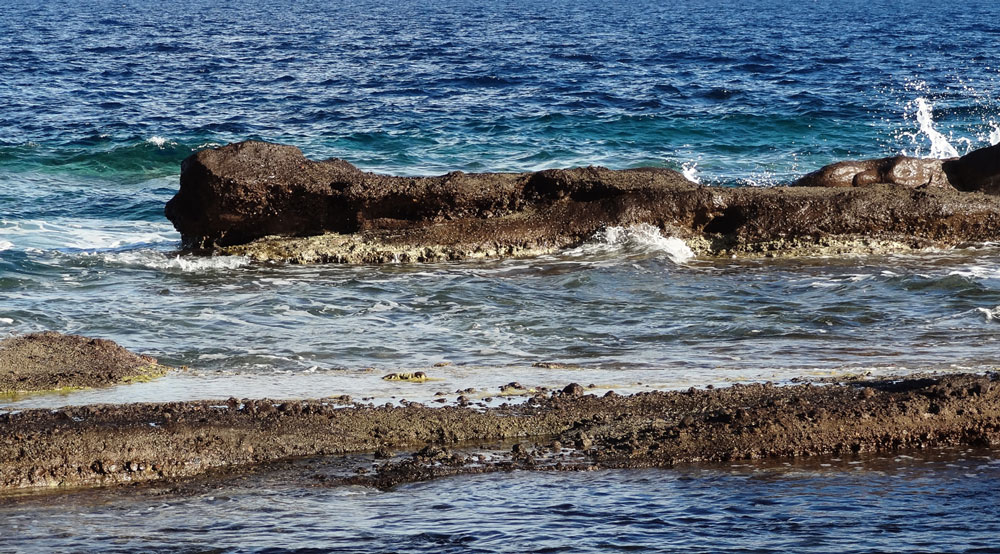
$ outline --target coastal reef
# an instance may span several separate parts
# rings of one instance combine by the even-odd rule
[[[368,263],[428,261],[540,255],[581,244],[608,227],[650,225],[665,235],[682,239],[695,254],[706,256],[832,254],[846,252],[885,252],[1000,240],[1000,148],[990,147],[947,161],[901,157],[834,164],[804,177],[793,186],[768,188],[705,186],[689,181],[679,172],[662,168],[612,170],[600,167],[549,170],[527,173],[451,173],[435,177],[396,177],[364,172],[342,160],[311,161],[296,147],[249,141],[197,152],[182,163],[179,193],[167,203],[165,213],[181,234],[185,247],[247,256],[255,260],[300,263]]]
[[[0,490],[112,485],[192,476],[215,470],[231,471],[294,458],[369,453],[365,464],[336,481],[383,487],[456,473],[524,469],[578,470],[604,468],[667,467],[687,462],[790,458],[826,454],[852,456],[867,453],[959,445],[990,446],[1000,445],[1000,383],[997,375],[953,375],[931,378],[856,382],[818,386],[807,384],[784,386],[758,384],[623,396],[610,392],[600,397],[585,394],[578,384],[547,394],[539,392],[520,404],[480,409],[456,406],[431,408],[412,402],[405,406],[353,404],[342,408],[343,399],[284,401],[257,399],[151,404],[99,405],[0,413]]]
[[[152,357],[134,354],[110,340],[90,338],[76,335],[67,335],[48,331],[10,337],[0,341],[0,394],[14,394],[102,387],[117,384],[148,380],[163,375],[168,370]]]

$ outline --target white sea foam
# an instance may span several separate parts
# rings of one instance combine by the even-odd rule
[[[1000,268],[993,266],[972,265],[962,269],[957,269],[949,272],[949,275],[952,275],[964,277],[972,279],[991,279],[1000,278]]]
[[[1000,321],[1000,306],[997,306],[991,309],[989,308],[976,308],[977,311],[983,314],[987,322],[996,321]]]
[[[917,109],[916,119],[920,127],[920,132],[926,136],[931,144],[929,155],[932,158],[943,158],[956,157],[959,155],[957,150],[950,144],[946,137],[935,129],[934,125],[932,107],[928,101],[922,97],[918,97],[915,101]]]
[[[701,184],[700,178],[698,176],[697,162],[684,162],[682,165],[682,173],[684,177],[688,180],[697,184]]]
[[[175,144],[164,137],[154,135],[147,140],[147,142],[152,144],[162,149],[166,144]]]
[[[988,122],[990,127],[990,131],[987,138],[988,142],[992,145],[1000,144],[1000,125],[998,125],[996,121],[992,120]]]
[[[82,256],[96,258],[107,264],[136,268],[164,271],[175,271],[195,273],[230,270],[241,268],[250,264],[249,258],[241,256],[192,256],[170,255],[154,250],[144,249],[139,250],[120,252],[95,252],[82,254]]]
[[[672,261],[676,263],[682,263],[692,258],[694,254],[684,241],[675,237],[667,237],[662,234],[659,228],[648,224],[641,224],[633,226],[623,227],[619,226],[607,227],[595,234],[591,241],[566,253],[570,255],[600,255],[623,251],[665,255]]]
[[[8,250],[13,248],[14,244],[11,242],[6,240],[0,239],[0,251]]]
[[[47,220],[0,220],[0,234],[12,237],[18,237],[18,244],[21,248],[45,250],[87,250],[116,249],[134,246],[157,244],[172,244],[179,241],[179,235],[168,222],[120,221],[111,221],[99,219],[71,218],[54,218]]]

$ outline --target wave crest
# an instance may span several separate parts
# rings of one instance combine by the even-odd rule
[[[596,233],[591,241],[567,252],[571,255],[603,255],[625,253],[651,255],[666,255],[673,263],[683,263],[694,257],[694,253],[682,239],[664,236],[658,227],[647,224],[639,224],[625,227],[619,226],[606,227]]]

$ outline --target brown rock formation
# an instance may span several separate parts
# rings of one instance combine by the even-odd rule
[[[43,332],[8,338],[0,342],[0,393],[34,392],[68,388],[96,387],[137,380],[143,380],[164,374],[166,368],[159,366],[154,358],[134,354],[111,341],[74,335],[65,335],[53,332]]]
[[[952,163],[968,173],[988,174],[989,160],[972,165],[977,156],[949,161],[896,158],[835,164],[803,178],[799,183],[828,186],[740,188],[699,186],[673,170],[652,168],[615,171],[598,167],[513,174],[466,174],[457,172],[437,177],[405,178],[364,173],[341,160],[309,161],[296,148],[257,142],[246,142],[197,153],[183,163],[180,190],[165,209],[189,247],[225,247],[222,251],[268,261],[370,263],[536,255],[579,244],[605,227],[648,224],[685,241],[696,253],[709,255],[834,253],[842,251],[875,252],[1000,240],[1000,197],[956,191]]]
[[[432,408],[411,404],[406,407],[336,406],[335,402],[318,400],[288,402],[256,400],[91,406],[0,414],[0,490],[61,486],[105,485],[196,475],[217,468],[234,468],[296,457],[365,452],[418,451],[413,462],[385,464],[373,478],[361,481],[380,486],[456,472],[541,467],[542,451],[559,453],[548,468],[669,466],[675,463],[856,453],[957,445],[1000,445],[1000,387],[995,376],[956,375],[938,378],[821,386],[739,385],[724,389],[597,397],[569,391],[531,398],[526,404],[479,410],[457,407]],[[492,448],[502,442],[519,441],[508,459],[489,465],[445,452],[443,448]]]
[[[956,159],[950,160],[945,162],[944,168],[957,188],[964,191],[978,191],[995,195],[1000,194],[1000,143],[989,147],[976,150]]]
[[[924,186],[938,188],[955,188],[943,166],[944,160],[915,158],[904,156],[897,156],[879,159],[856,161],[844,161],[828,165],[803,177],[793,184],[796,186],[835,187],[862,187],[877,184],[893,184],[912,188]]]
[[[793,184],[797,186],[840,187],[862,187],[877,184],[889,184],[912,187],[952,188],[968,192],[983,192],[989,194],[1000,194],[1000,144],[973,151],[961,157],[942,160],[917,158],[902,156],[868,160],[836,162],[806,175]]]
[[[514,174],[499,173],[471,174],[456,172],[437,177],[394,177],[362,172],[341,159],[314,162],[305,158],[297,147],[250,141],[197,152],[183,162],[179,193],[167,204],[165,212],[189,246],[224,246],[244,243],[268,235],[303,236],[331,232],[346,234],[372,230],[404,230],[449,221],[491,220],[521,212],[559,205],[566,208],[560,219],[547,222],[553,233],[573,233],[582,226],[589,233],[600,224],[638,218],[632,212],[649,212],[645,205],[663,199],[663,190],[689,190],[695,187],[675,170],[655,169],[613,172],[602,168],[559,170]]]

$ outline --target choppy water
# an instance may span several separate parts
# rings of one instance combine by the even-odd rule
[[[0,507],[0,528],[5,540],[0,550],[135,552],[146,551],[207,552],[735,552],[757,553],[898,552],[996,552],[999,528],[996,495],[1000,493],[1000,463],[992,451],[968,450],[854,459],[823,459],[782,465],[708,466],[658,470],[540,474],[521,472],[458,477],[407,485],[385,493],[365,488],[309,486],[285,471],[230,480],[224,483],[198,482],[178,488],[150,487],[115,492],[63,494],[56,506],[43,496],[12,499]]]
[[[13,0],[0,7],[0,335],[46,329],[106,337],[186,370],[149,384],[55,396],[3,399],[6,409],[74,403],[240,396],[294,397],[343,394],[423,400],[471,386],[486,396],[511,379],[533,386],[558,386],[574,381],[604,389],[633,390],[869,372],[873,374],[994,369],[1000,320],[1000,249],[990,246],[904,256],[778,261],[707,261],[687,258],[675,241],[633,229],[601,237],[570,253],[533,260],[378,267],[263,267],[235,258],[177,257],[179,238],[161,211],[176,189],[180,160],[197,149],[252,137],[295,144],[313,158],[340,156],[365,169],[404,174],[533,169],[597,163],[615,168],[649,165],[673,167],[702,182],[736,186],[781,184],[833,160],[900,153],[943,156],[1000,141],[1000,70],[995,61],[1000,6],[994,2],[864,1],[793,3],[765,0],[728,4],[702,0],[679,2],[345,2],[34,2]],[[629,473],[590,477],[505,476],[523,491],[558,482],[580,488],[581,501],[600,492],[626,502],[641,479],[698,485],[737,478]],[[491,477],[409,487],[403,495],[489,486]],[[420,385],[381,381],[388,371],[420,369],[438,380]],[[316,498],[284,491],[275,497],[306,510]],[[533,367],[536,361],[572,364],[571,370]],[[819,495],[826,484],[805,480],[803,487]],[[785,528],[778,524],[763,531],[775,541]],[[862,503],[860,513],[870,516],[878,506]],[[537,513],[549,513],[535,490]],[[733,505],[753,506],[738,494]]]

